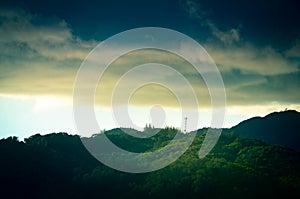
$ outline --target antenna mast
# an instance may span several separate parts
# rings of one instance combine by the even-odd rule
[[[187,126],[187,117],[183,118],[185,119],[185,126],[184,131],[186,134]]]

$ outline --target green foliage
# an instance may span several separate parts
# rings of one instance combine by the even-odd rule
[[[300,155],[298,151],[274,145],[268,145],[261,141],[240,137],[234,133],[223,133],[215,147],[205,158],[199,159],[198,154],[207,129],[198,133],[189,149],[175,162],[163,169],[154,172],[142,174],[131,174],[117,171],[107,167],[96,161],[85,149],[78,136],[69,135],[65,133],[51,134],[43,136],[38,134],[30,137],[21,143],[15,136],[0,140],[0,154],[1,160],[0,173],[2,194],[8,194],[13,198],[132,198],[246,198],[266,197],[271,198],[300,197]],[[136,138],[126,134],[119,129],[104,132],[115,144],[125,149],[138,152],[151,151],[166,146],[178,132],[181,138],[174,144],[181,146],[187,135],[174,128],[160,129],[155,136],[148,138]],[[104,133],[93,136],[89,139],[95,140]],[[148,126],[147,131],[155,130]],[[146,133],[134,131],[133,133]]]

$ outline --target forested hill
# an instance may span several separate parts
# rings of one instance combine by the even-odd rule
[[[276,144],[281,145],[300,150],[300,113],[296,111],[292,110],[280,112],[275,112],[268,115],[264,117],[255,117],[244,121],[229,130],[231,132],[235,132],[239,135],[245,137],[263,140],[264,141],[270,144]]]
[[[83,146],[79,137],[62,133],[57,134],[35,135],[21,142],[15,137],[0,140],[0,151],[1,163],[0,167],[1,191],[3,198],[114,198],[215,198],[300,198],[300,153],[292,149],[266,144],[262,141],[240,137],[234,133],[223,133],[214,149],[203,159],[198,159],[198,153],[205,135],[199,133],[186,153],[175,162],[163,169],[153,172],[141,174],[133,174],[116,171],[101,164],[92,157]],[[168,144],[175,134],[180,132],[173,128],[167,128],[161,130],[158,134],[148,139],[137,139],[121,133],[119,128],[105,133],[116,144],[125,149],[138,152],[155,150]],[[96,139],[103,135],[99,134],[89,139]],[[182,139],[189,135],[182,134]]]

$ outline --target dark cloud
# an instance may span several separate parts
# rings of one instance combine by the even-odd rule
[[[204,20],[208,20],[220,29],[220,31],[225,32],[232,29],[238,29],[244,40],[253,43],[258,46],[272,46],[276,48],[289,48],[295,40],[300,37],[300,21],[299,19],[300,15],[298,10],[297,1],[289,0],[288,1],[282,0],[262,1],[258,0],[248,1],[231,0],[227,1],[205,0],[198,1],[196,0],[186,0],[186,5],[190,5],[189,15],[193,17],[200,17],[202,21]]]
[[[255,1],[248,2],[235,0],[225,1],[206,0],[202,1],[187,0],[175,1],[136,1],[130,2],[126,1],[93,2],[67,4],[60,1],[48,1],[44,2],[30,0],[25,2],[14,0],[0,3],[0,5],[12,7],[8,9],[2,9],[0,13],[0,81],[2,94],[44,94],[48,92],[55,94],[71,94],[73,81],[80,62],[99,41],[124,30],[144,26],[161,26],[178,30],[196,39],[205,47],[220,69],[225,83],[229,105],[263,105],[274,102],[288,104],[299,104],[300,97],[298,93],[300,86],[299,66],[300,56],[299,32],[300,23],[296,6],[292,2],[282,1],[271,1],[267,2]],[[200,84],[199,90],[206,87]],[[128,60],[130,64],[135,60]]]
[[[242,74],[241,72],[232,70],[234,71],[223,73],[224,82],[226,86],[227,96],[228,100],[228,104],[233,105],[242,105],[246,106],[259,105],[265,105],[273,103],[286,104],[298,104],[300,100],[300,94],[298,91],[300,87],[300,73],[284,74],[282,75],[266,76],[250,74]]]
[[[71,3],[57,0],[49,1],[27,0],[5,0],[0,2],[0,6],[20,7],[32,13],[40,13],[48,17],[53,17],[57,16],[65,20],[71,27],[74,33],[84,39],[93,39],[102,40],[119,32],[129,29],[146,26],[160,26],[177,30],[201,40],[206,39],[212,36],[210,30],[214,36],[230,41],[238,41],[242,39],[261,46],[269,45],[275,48],[290,48],[296,38],[300,38],[300,22],[297,1],[289,0],[282,0],[262,1],[258,0],[248,1],[230,0],[226,1],[208,0],[165,0],[141,1],[137,0],[123,1],[80,1]]]
[[[182,9],[181,6],[177,0],[162,0],[142,1],[138,0],[120,1],[116,0],[104,1],[80,1],[72,2],[56,0],[49,1],[27,0],[12,0],[0,3],[0,4],[15,7],[21,7],[30,12],[35,13],[41,13],[46,16],[58,16],[64,19],[71,26],[74,33],[84,39],[92,39],[103,40],[113,35],[126,30],[139,27],[152,26],[156,26],[170,28],[186,32],[191,25],[190,19]]]

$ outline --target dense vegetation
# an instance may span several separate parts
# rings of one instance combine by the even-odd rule
[[[50,134],[43,136],[38,134],[30,137],[21,142],[15,137],[11,137],[0,140],[0,150],[1,164],[0,169],[1,193],[12,198],[145,198],[255,198],[259,197],[282,198],[300,196],[300,155],[298,151],[280,146],[266,144],[258,140],[239,137],[234,133],[223,133],[214,149],[202,160],[197,155],[206,132],[199,131],[193,143],[186,153],[175,162],[164,169],[153,172],[141,174],[133,174],[116,171],[101,164],[90,155],[83,146],[79,137],[64,133]],[[178,131],[173,128],[167,128],[150,138],[146,139],[134,138],[123,133],[119,128],[105,132],[113,142],[128,150],[138,152],[155,150],[167,144]],[[182,139],[188,135],[182,134]],[[93,137],[104,136],[100,134]]]

